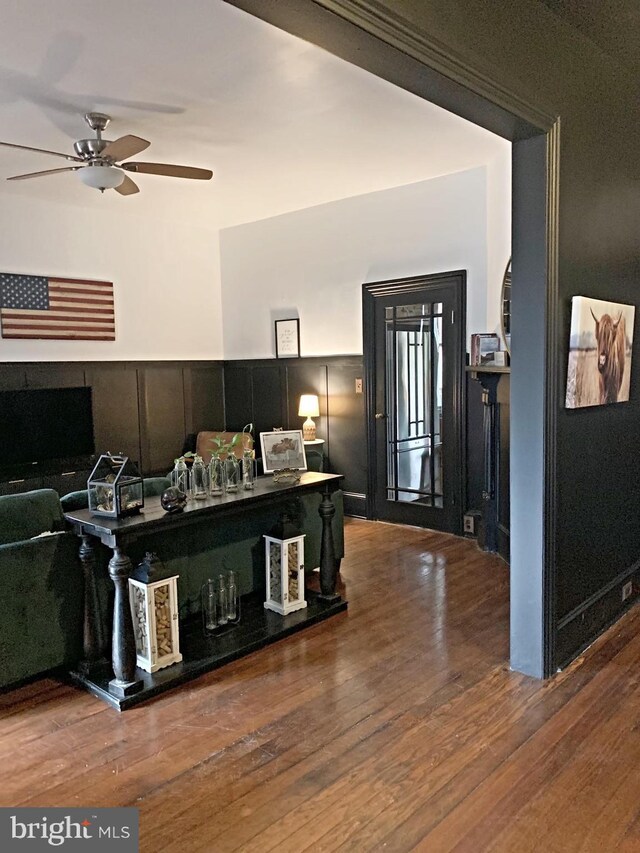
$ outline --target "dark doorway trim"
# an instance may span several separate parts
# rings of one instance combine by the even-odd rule
[[[377,299],[400,294],[420,293],[431,287],[455,286],[455,311],[459,313],[454,327],[457,333],[453,349],[453,372],[456,376],[453,405],[453,436],[457,446],[456,455],[459,462],[458,475],[451,489],[457,518],[457,532],[461,533],[466,477],[466,437],[464,427],[466,420],[466,386],[464,370],[464,359],[466,332],[466,271],[462,270],[363,284],[363,354],[365,389],[365,425],[367,440],[367,491],[366,512],[369,519],[375,518],[375,498],[378,486],[376,452],[376,370],[375,311]]]
[[[522,414],[512,405],[511,441],[536,457],[526,469],[527,481],[519,481],[525,471],[512,465],[512,491],[528,492],[526,505],[512,515],[512,548],[528,557],[522,566],[512,549],[512,587],[520,582],[533,596],[526,606],[511,610],[511,667],[540,678],[555,672],[555,604],[554,600],[556,503],[555,489],[557,416],[559,409],[559,310],[557,276],[558,242],[558,174],[560,155],[560,127],[556,112],[547,105],[536,104],[501,85],[483,70],[472,65],[393,8],[391,0],[225,0],[231,4],[308,41],[515,143],[532,140],[532,148],[514,146],[514,173],[519,172],[518,187],[514,181],[513,211],[514,233],[512,305],[524,317],[527,305],[535,308],[535,335],[529,334],[526,344],[518,342],[514,327],[511,390],[525,386],[530,378],[536,386],[538,406],[531,421],[532,406]],[[525,225],[530,231],[519,240],[517,230]],[[421,4],[406,4],[410,14],[420,8]],[[532,196],[536,197],[535,211],[527,210]],[[536,547],[527,554],[529,541]],[[425,3],[425,19],[430,7]]]

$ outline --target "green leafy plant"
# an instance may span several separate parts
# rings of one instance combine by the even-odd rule
[[[234,434],[230,441],[226,442],[220,437],[215,437],[209,440],[216,446],[212,452],[216,455],[225,456],[234,452],[234,449],[240,444],[244,449],[245,445],[245,435],[251,435],[253,428],[253,423],[248,423],[243,427],[242,431]]]

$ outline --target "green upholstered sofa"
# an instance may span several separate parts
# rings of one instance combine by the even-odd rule
[[[58,494],[54,490],[45,489],[0,497],[0,581],[2,585],[2,600],[0,631],[0,687],[31,677],[52,668],[77,661],[82,654],[83,594],[82,570],[77,558],[78,540],[74,534],[66,532]]]

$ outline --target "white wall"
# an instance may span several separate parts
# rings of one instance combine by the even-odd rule
[[[273,319],[300,316],[302,356],[362,353],[361,286],[364,282],[462,269],[467,269],[467,331],[487,331],[487,269],[488,199],[486,167],[482,167],[426,181],[355,197],[220,231],[220,255],[222,286],[224,357],[230,359],[269,357],[274,355]],[[502,202],[509,208],[509,194]]]
[[[143,215],[127,212],[127,199],[114,194],[112,198],[98,196],[86,207],[6,194],[0,198],[0,271],[114,281],[116,336],[115,342],[67,341],[24,341],[0,339],[0,361],[151,360],[190,359],[216,359],[222,357],[222,333],[219,262],[217,232],[171,218],[171,211],[146,209]]]

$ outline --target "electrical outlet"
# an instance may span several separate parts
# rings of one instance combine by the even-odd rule
[[[470,514],[465,514],[463,518],[463,527],[464,533],[475,534],[475,517]]]
[[[622,602],[626,601],[633,593],[633,581],[629,581],[623,585],[622,590]]]
[[[358,394],[362,394],[363,392],[363,382],[362,378],[356,378],[355,381],[355,393]]]

